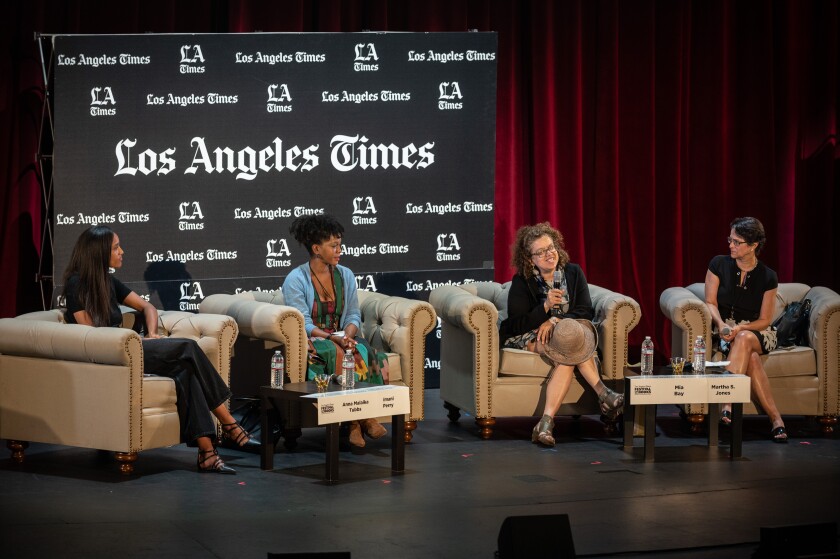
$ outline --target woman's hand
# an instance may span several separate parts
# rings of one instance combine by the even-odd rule
[[[154,333],[147,333],[146,336],[147,339],[158,339],[166,337],[156,332]]]
[[[354,350],[357,342],[353,339],[347,336],[348,335],[340,336],[335,334],[331,334],[330,339],[340,346],[340,347],[346,351],[350,351]]]
[[[744,329],[741,325],[729,325],[725,323],[719,327],[719,335],[721,339],[727,342],[732,342],[737,334],[739,332]],[[725,334],[725,328],[729,330],[729,334]]]
[[[547,344],[551,336],[551,333],[554,327],[555,323],[553,320],[550,319],[541,324],[537,332],[537,339],[543,344]]]
[[[557,307],[561,305],[563,301],[565,296],[566,290],[550,288],[547,293],[546,304],[548,308],[547,311],[554,307]]]

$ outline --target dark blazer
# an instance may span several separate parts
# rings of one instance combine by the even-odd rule
[[[500,330],[500,338],[502,342],[510,337],[522,334],[535,329],[551,317],[550,313],[546,313],[538,297],[539,290],[537,280],[533,276],[526,279],[521,273],[513,276],[507,302],[508,318],[501,323]],[[565,318],[570,318],[591,320],[595,317],[585,276],[579,265],[572,263],[567,263],[564,268],[569,296],[569,311],[561,316]]]

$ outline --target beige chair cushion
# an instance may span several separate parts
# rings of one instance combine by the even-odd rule
[[[803,346],[797,346],[789,350],[778,349],[763,357],[762,359],[766,373],[769,378],[787,377],[798,376],[815,377],[817,373],[817,367],[815,351],[811,347]]]
[[[552,368],[549,362],[536,353],[524,350],[508,348],[503,348],[501,354],[499,372],[499,377],[526,377],[547,378]]]

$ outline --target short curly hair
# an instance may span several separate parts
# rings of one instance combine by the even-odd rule
[[[534,241],[543,236],[549,236],[558,252],[558,268],[565,266],[570,260],[569,256],[565,249],[563,235],[548,222],[543,222],[533,225],[520,227],[517,231],[515,240],[512,246],[512,252],[511,265],[520,273],[526,277],[535,275],[534,266],[531,255],[531,245]]]
[[[310,215],[299,217],[292,222],[289,229],[290,233],[300,244],[306,248],[310,256],[313,256],[312,246],[326,241],[333,237],[341,239],[345,230],[338,220],[333,216],[329,214],[320,214],[318,215]]]

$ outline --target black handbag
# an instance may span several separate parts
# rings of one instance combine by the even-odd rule
[[[244,402],[230,412],[233,417],[251,436],[252,440],[243,447],[239,447],[235,442],[225,437],[221,442],[221,446],[231,449],[259,452],[260,446],[256,441],[269,440],[275,447],[282,433],[282,427],[274,409],[268,410],[269,422],[272,427],[272,431],[267,438],[261,431],[260,402],[259,398],[236,398],[235,401]]]
[[[808,345],[807,340],[807,336],[811,304],[810,299],[804,299],[801,301],[790,303],[772,325],[777,334],[777,347],[788,347],[800,345]]]

